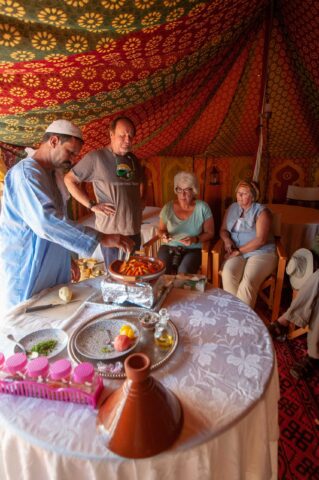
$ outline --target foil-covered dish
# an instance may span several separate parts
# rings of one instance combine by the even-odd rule
[[[165,280],[160,277],[148,282],[137,282],[133,283],[116,281],[108,275],[101,282],[101,290],[104,303],[125,304],[132,304],[144,307],[145,308],[153,308],[166,286]]]

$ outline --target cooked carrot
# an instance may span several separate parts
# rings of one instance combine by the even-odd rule
[[[160,268],[160,264],[154,260],[153,262],[147,259],[140,258],[140,259],[135,258],[131,258],[128,262],[123,261],[119,268],[119,273],[132,276],[138,276],[156,273]]]

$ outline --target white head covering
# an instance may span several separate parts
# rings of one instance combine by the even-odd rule
[[[27,154],[28,157],[32,157],[36,150],[30,147],[27,147],[24,149]]]
[[[78,138],[82,140],[83,140],[82,132],[81,132],[80,128],[75,125],[71,122],[67,120],[63,119],[53,121],[46,130],[46,133],[54,133],[68,135]]]
[[[286,271],[290,278],[290,283],[294,289],[299,290],[305,281],[310,277],[314,270],[314,264],[313,255],[311,251],[305,248],[301,248],[294,252],[287,265]]]

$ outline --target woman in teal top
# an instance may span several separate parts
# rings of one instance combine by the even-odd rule
[[[213,238],[214,234],[214,222],[212,213],[207,203],[196,199],[199,190],[197,178],[193,174],[186,172],[179,172],[174,178],[174,190],[177,197],[174,201],[168,202],[163,208],[160,214],[160,229],[159,234],[164,244],[160,247],[158,255],[166,264],[166,273],[196,273],[201,265],[201,253],[202,243]]]

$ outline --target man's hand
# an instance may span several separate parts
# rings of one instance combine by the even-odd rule
[[[135,244],[133,240],[128,237],[124,236],[120,234],[104,234],[100,242],[103,246],[108,247],[115,247],[120,248],[127,252],[128,252],[132,251],[134,244]]]
[[[71,279],[73,282],[77,282],[80,280],[81,274],[78,264],[75,262],[73,258],[71,258]]]
[[[114,206],[112,204],[104,203],[99,203],[97,204],[91,208],[91,212],[92,211],[96,213],[101,213],[107,216],[112,216],[114,215],[116,210]]]

